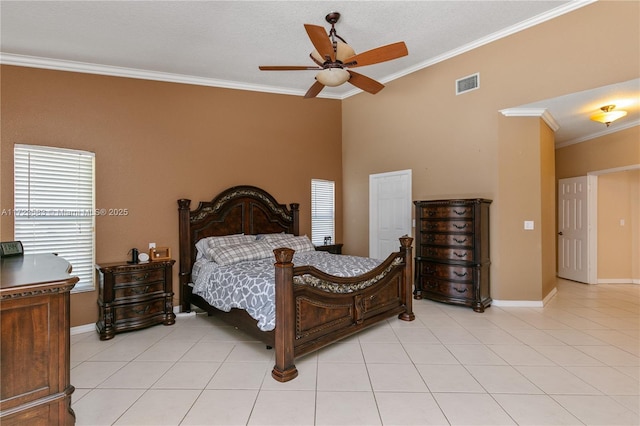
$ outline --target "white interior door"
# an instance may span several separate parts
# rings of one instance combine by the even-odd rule
[[[558,277],[589,284],[589,272],[588,268],[589,250],[588,207],[588,189],[587,176],[573,178],[559,179],[558,193]]]
[[[369,220],[370,226],[369,257],[383,259],[393,252],[398,251],[400,246],[399,237],[411,234],[412,191],[411,186],[411,170],[400,171],[370,175],[370,209]]]

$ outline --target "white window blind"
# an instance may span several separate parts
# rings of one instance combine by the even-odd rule
[[[74,288],[73,292],[94,290],[95,238],[95,154],[90,152],[40,146],[16,144],[14,150],[14,238],[22,242],[25,254],[56,253],[72,264],[72,275],[79,276],[79,281]]]
[[[332,181],[313,179],[311,183],[312,188],[311,192],[312,196],[312,215],[311,219],[312,225],[312,241],[314,245],[324,245],[326,236],[331,238],[331,243],[335,243],[335,183]]]

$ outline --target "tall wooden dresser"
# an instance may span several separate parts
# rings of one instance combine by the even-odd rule
[[[63,258],[51,255],[27,255],[2,259],[0,270],[0,314],[1,318],[0,381],[0,422],[3,426],[16,425],[75,425],[75,416],[71,408],[71,395],[75,389],[70,383],[70,291],[79,279],[70,275],[71,265]]]
[[[418,242],[416,249],[416,273],[414,297],[418,299],[426,298],[437,301],[470,306],[477,312],[482,312],[491,304],[490,289],[489,210],[492,200],[483,199],[451,199],[442,200],[414,201],[416,209],[416,238]]]

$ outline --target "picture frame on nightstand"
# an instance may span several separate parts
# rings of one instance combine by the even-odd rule
[[[160,261],[167,260],[171,259],[171,251],[169,247],[157,247],[155,248],[151,248],[149,253],[150,261]]]

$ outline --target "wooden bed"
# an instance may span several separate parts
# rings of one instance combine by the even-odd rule
[[[298,373],[294,363],[295,358],[318,349],[393,316],[411,322],[415,317],[412,311],[412,237],[400,237],[400,248],[375,269],[363,275],[348,278],[331,276],[309,266],[295,266],[292,262],[294,250],[285,247],[274,249],[276,316],[276,327],[272,332],[261,331],[256,325],[256,321],[240,308],[224,312],[213,307],[198,295],[192,294],[191,273],[196,257],[195,243],[204,237],[238,234],[299,233],[299,205],[294,203],[287,206],[277,202],[275,198],[260,188],[249,186],[236,186],[223,191],[211,201],[201,202],[195,210],[190,210],[190,200],[178,199],[179,223],[179,268],[180,302],[183,312],[190,312],[192,304],[255,337],[275,349],[275,364],[271,375],[278,381],[285,382],[295,378]],[[331,285],[361,287],[366,284],[366,288],[348,293],[332,293],[300,283],[304,278]]]

